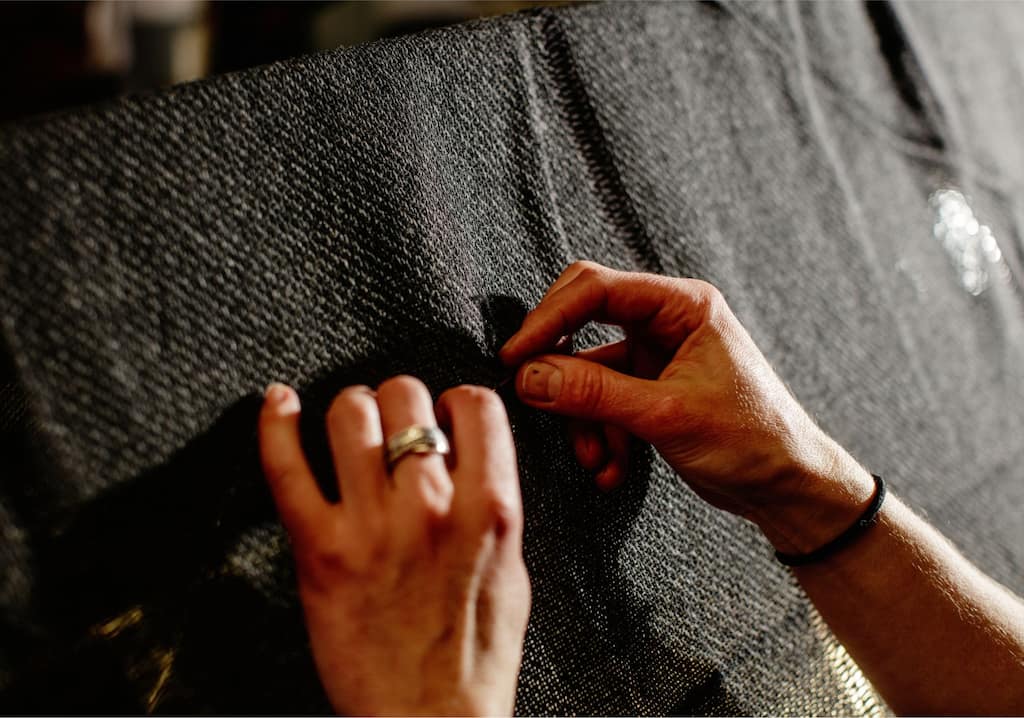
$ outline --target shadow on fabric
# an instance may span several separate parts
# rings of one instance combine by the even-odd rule
[[[239,398],[203,433],[155,469],[88,502],[65,524],[34,533],[37,625],[49,626],[25,653],[32,656],[0,697],[0,704],[16,712],[326,713],[330,711],[310,658],[288,552],[259,466],[256,423],[262,397],[255,394]],[[625,590],[618,559],[627,531],[643,505],[652,458],[649,450],[636,447],[630,482],[610,494],[602,493],[572,458],[562,421],[521,405],[508,385],[501,391],[515,433],[527,515],[525,554],[535,588],[534,614],[555,613],[565,633],[542,637],[577,670],[613,661],[636,680],[622,690],[643,691],[643,678],[672,655],[662,655],[645,606]],[[494,358],[498,348],[520,325],[526,309],[516,298],[493,296],[477,299],[488,333],[483,342],[454,328],[410,329],[403,344],[409,351],[371,358],[343,367],[299,390],[303,400],[302,435],[308,458],[327,498],[338,499],[323,420],[327,407],[340,388],[357,383],[374,385],[397,373],[415,373],[435,391],[464,382],[495,386],[509,374]],[[697,663],[679,668],[690,684],[680,686],[680,702],[670,712],[696,712],[712,694],[721,705],[721,674]],[[540,556],[534,546],[564,546],[562,557]]]

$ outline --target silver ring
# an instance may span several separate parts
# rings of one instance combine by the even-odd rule
[[[386,463],[389,474],[401,459],[410,454],[426,454],[435,453],[443,456],[450,454],[450,446],[447,438],[440,428],[420,425],[412,425],[395,434],[388,439],[386,449]]]

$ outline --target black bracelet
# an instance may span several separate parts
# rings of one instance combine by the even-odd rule
[[[807,554],[786,554],[776,550],[775,555],[778,561],[787,566],[799,566],[817,562],[832,555],[851,543],[876,522],[886,494],[886,484],[880,476],[872,474],[876,487],[875,495],[871,503],[858,520],[835,539],[821,547]]]

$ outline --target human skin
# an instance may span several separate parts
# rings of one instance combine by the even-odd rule
[[[623,479],[628,458],[622,437],[632,435],[652,444],[698,496],[755,522],[775,548],[785,553],[807,553],[828,543],[858,519],[874,495],[872,475],[818,428],[784,386],[715,288],[701,281],[614,271],[593,263],[579,262],[567,268],[500,353],[506,364],[519,367],[515,384],[520,398],[530,405],[575,419],[573,443],[580,462],[596,470],[599,483],[608,487]],[[890,493],[877,524],[852,544],[825,560],[793,569],[794,573],[824,619],[889,705],[900,714],[1024,715],[1024,603],[974,567],[944,538]],[[626,340],[570,357],[551,353],[563,336],[570,336],[590,320],[624,327]]]
[[[522,512],[514,449],[503,404],[491,390],[461,386],[443,393],[435,407],[425,386],[415,378],[402,376],[385,381],[375,392],[366,387],[349,387],[338,395],[327,414],[327,429],[342,501],[328,504],[317,486],[302,451],[299,438],[300,399],[292,389],[279,384],[269,386],[259,422],[261,455],[265,473],[293,548],[300,596],[318,672],[333,708],[346,715],[502,715],[512,711],[530,600],[530,586],[522,556]],[[388,476],[383,459],[383,439],[413,424],[443,427],[454,448],[449,461],[436,454],[406,456]]]
[[[496,713],[511,710],[528,608],[528,582],[521,558],[521,512],[510,433],[501,403],[482,388],[461,388],[443,395],[436,412],[441,426],[453,431],[457,455],[488,456],[447,468],[438,456],[405,459],[389,483],[381,461],[381,439],[413,423],[432,423],[426,388],[400,377],[401,393],[384,383],[375,398],[364,388],[344,391],[330,411],[328,424],[343,500],[337,507],[325,504],[302,458],[297,429],[298,401],[292,392],[278,405],[272,387],[260,422],[264,466],[295,549],[300,589],[318,670],[336,709],[361,713]],[[630,436],[649,442],[704,500],[756,523],[772,546],[786,553],[809,553],[839,535],[861,515],[875,491],[871,475],[818,428],[782,383],[715,288],[705,282],[617,271],[580,261],[567,268],[499,354],[516,371],[516,392],[526,404],[570,418],[574,451],[602,487],[610,488],[625,479]],[[822,561],[793,571],[833,631],[894,711],[914,714],[1024,714],[1024,604],[975,568],[940,535],[890,493],[876,524],[852,544]],[[626,340],[568,356],[556,352],[562,339],[591,321],[620,325]],[[441,527],[474,525],[469,534]],[[371,490],[384,497],[364,502]]]

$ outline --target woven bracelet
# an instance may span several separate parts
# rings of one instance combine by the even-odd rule
[[[886,484],[880,476],[872,474],[876,487],[875,495],[871,503],[858,520],[835,539],[821,547],[807,554],[786,554],[776,550],[775,555],[778,561],[787,566],[800,566],[820,561],[832,555],[851,543],[855,540],[876,522],[886,494]]]

